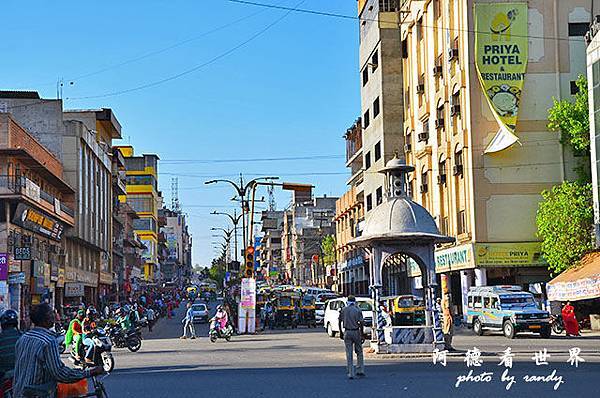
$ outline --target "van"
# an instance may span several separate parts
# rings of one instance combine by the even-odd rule
[[[347,302],[347,298],[337,298],[328,301],[325,308],[323,324],[327,334],[331,337],[335,337],[340,332],[339,327],[339,312],[345,307]],[[363,335],[367,336],[371,334],[373,314],[373,300],[369,298],[356,297],[356,304],[362,311],[364,322],[363,331]]]
[[[518,286],[501,285],[501,286],[471,287],[467,296],[467,323],[469,327],[473,328],[475,335],[482,336],[485,330],[501,330],[506,337],[512,339],[520,332],[530,332],[539,333],[542,338],[549,338],[551,334],[550,315],[547,311],[539,310],[532,293],[524,291]]]

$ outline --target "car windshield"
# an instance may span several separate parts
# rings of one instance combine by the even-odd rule
[[[537,307],[533,297],[529,296],[515,296],[513,297],[501,297],[500,300],[501,306],[506,307],[516,307],[514,306],[523,307]]]
[[[401,307],[408,307],[413,306],[413,302],[412,298],[403,298],[398,300],[398,306]]]
[[[359,301],[358,300],[357,305],[362,311],[372,311],[372,307],[370,303],[365,301]]]
[[[206,310],[206,306],[202,304],[198,304],[200,305],[193,305],[192,308],[193,311],[204,311]]]

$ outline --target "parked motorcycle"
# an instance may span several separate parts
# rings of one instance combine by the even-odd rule
[[[106,373],[110,373],[114,369],[115,363],[114,358],[111,352],[112,348],[112,343],[110,338],[107,334],[105,330],[101,328],[97,328],[89,334],[94,346],[92,357],[92,364],[86,363],[84,359],[85,355],[85,345],[81,343],[81,351],[78,356],[83,359],[78,361],[72,348],[70,359],[75,365],[82,368],[100,366],[103,368]]]
[[[116,348],[126,348],[132,352],[136,352],[140,349],[142,344],[141,335],[141,328],[139,327],[133,328],[127,331],[123,331],[123,329],[119,326],[114,326],[107,329],[110,337]]]
[[[211,342],[216,342],[220,338],[222,338],[229,342],[233,334],[233,330],[232,326],[228,324],[225,328],[218,328],[218,322],[212,317],[209,333],[209,337]]]
[[[550,322],[552,330],[555,334],[562,334],[564,331],[564,325],[563,320],[561,315],[553,315],[551,314],[550,318]]]

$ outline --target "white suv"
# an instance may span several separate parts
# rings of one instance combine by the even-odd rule
[[[342,308],[346,307],[347,298],[339,298],[339,299],[328,300],[325,310],[324,319],[324,327],[330,337],[335,337],[338,332],[339,334],[339,314]],[[364,322],[363,333],[365,335],[370,335],[372,322],[373,311],[372,300],[368,298],[358,297],[356,299],[356,305],[362,310]]]

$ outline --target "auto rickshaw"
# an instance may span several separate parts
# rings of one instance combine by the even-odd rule
[[[425,324],[425,306],[422,298],[412,295],[403,295],[391,298],[388,301],[391,313],[392,323],[395,326],[417,326]]]
[[[293,292],[287,292],[284,291],[275,293],[272,301],[273,307],[272,320],[270,323],[270,328],[281,327],[285,328],[290,327],[295,328],[298,323],[298,303],[300,299],[300,294]]]
[[[316,300],[314,296],[310,295],[304,295],[299,302],[299,325],[305,325],[309,328],[311,327],[316,328],[316,318],[315,314],[316,308]]]

